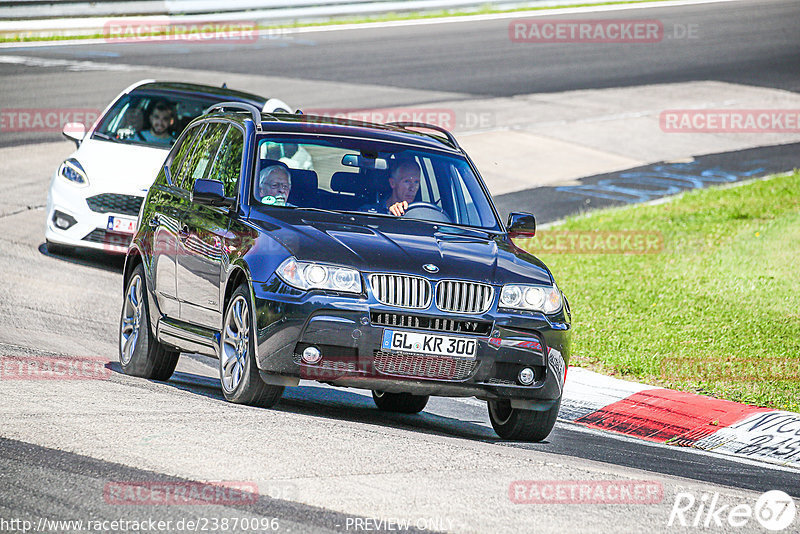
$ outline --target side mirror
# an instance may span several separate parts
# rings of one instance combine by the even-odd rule
[[[527,238],[534,237],[536,232],[536,223],[534,215],[529,213],[519,213],[515,212],[509,214],[507,225],[507,231],[510,238]]]
[[[191,201],[198,204],[214,206],[230,206],[232,203],[232,199],[226,197],[223,183],[217,180],[197,179],[194,183],[191,195]]]
[[[79,147],[82,141],[86,134],[86,128],[83,123],[75,122],[71,122],[65,124],[63,128],[62,133],[66,138],[71,140],[76,143],[76,146]]]
[[[269,98],[265,103],[261,111],[265,113],[270,113],[274,112],[279,113],[291,113],[289,110],[292,108],[287,104],[281,100],[276,98]]]

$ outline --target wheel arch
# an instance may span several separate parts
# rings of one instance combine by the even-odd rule
[[[137,265],[144,264],[144,261],[141,252],[137,246],[132,245],[129,249],[126,255],[123,271],[123,292],[126,288],[131,274]]]
[[[252,279],[249,268],[244,260],[240,259],[232,264],[227,276],[222,301],[222,307],[219,342],[221,351],[222,329],[224,325],[226,311],[232,295],[241,284],[245,284],[249,285],[250,302],[249,303],[253,314],[252,321],[254,328],[254,332],[257,337],[257,330],[255,300]],[[254,345],[254,351],[257,362],[258,360],[258,344],[257,339]]]
[[[230,300],[231,295],[235,291],[237,287],[243,283],[249,283],[252,287],[252,279],[246,266],[239,262],[232,265],[227,277],[222,300],[222,312],[224,313]],[[251,291],[251,301],[253,300],[252,295],[252,288]]]

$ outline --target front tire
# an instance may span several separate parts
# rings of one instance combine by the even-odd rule
[[[268,408],[276,404],[284,392],[284,386],[268,385],[260,378],[255,360],[255,340],[254,315],[251,311],[249,285],[241,284],[234,292],[226,306],[221,337],[219,366],[220,378],[223,394],[227,400],[233,403],[264,407]]]
[[[154,380],[166,381],[172,376],[180,355],[179,351],[169,350],[155,338],[150,324],[149,307],[143,266],[139,263],[133,271],[126,287],[120,321],[119,350],[119,358],[122,369],[126,374]]]
[[[551,433],[556,421],[560,405],[561,398],[550,409],[543,411],[535,411],[512,408],[509,400],[489,401],[488,405],[490,420],[495,431],[501,438],[510,440],[519,441],[539,442],[543,440]]]
[[[430,396],[413,395],[409,393],[390,393],[377,390],[373,390],[372,394],[374,402],[380,410],[399,413],[413,414],[421,412],[425,408]]]

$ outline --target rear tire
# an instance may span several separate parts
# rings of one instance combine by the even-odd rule
[[[377,390],[373,390],[372,394],[374,402],[380,410],[391,412],[412,414],[421,412],[425,408],[430,396],[424,396],[414,395],[407,393],[390,393]]]
[[[233,293],[225,309],[220,344],[220,381],[223,393],[227,400],[234,403],[269,408],[276,404],[283,394],[284,386],[267,385],[260,377],[255,360],[255,341],[254,314],[251,310],[249,284],[240,284]]]
[[[155,380],[166,381],[172,376],[180,355],[179,351],[168,349],[155,338],[150,322],[149,307],[143,266],[139,263],[134,269],[128,282],[124,296],[120,322],[119,347],[119,358],[123,372],[130,375]]]
[[[561,398],[549,410],[541,411],[524,410],[516,408],[512,408],[509,400],[492,401],[488,402],[490,421],[495,431],[501,438],[510,440],[536,442],[544,440],[551,432],[555,424],[560,406]]]

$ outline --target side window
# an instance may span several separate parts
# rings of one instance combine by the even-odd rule
[[[221,181],[225,187],[225,196],[232,197],[236,196],[237,186],[240,175],[242,164],[242,157],[244,142],[243,132],[234,126],[230,126],[226,134],[218,151],[208,178]]]
[[[204,126],[200,125],[192,128],[183,139],[183,140],[177,149],[173,153],[174,155],[169,165],[170,173],[173,183],[177,183],[179,172],[181,168],[181,164],[185,158],[187,153],[189,153],[199,133],[203,130]]]
[[[222,123],[210,123],[199,136],[191,152],[185,159],[181,167],[180,174],[175,180],[178,187],[187,190],[191,190],[196,179],[204,177],[212,162],[227,127],[227,125]]]

